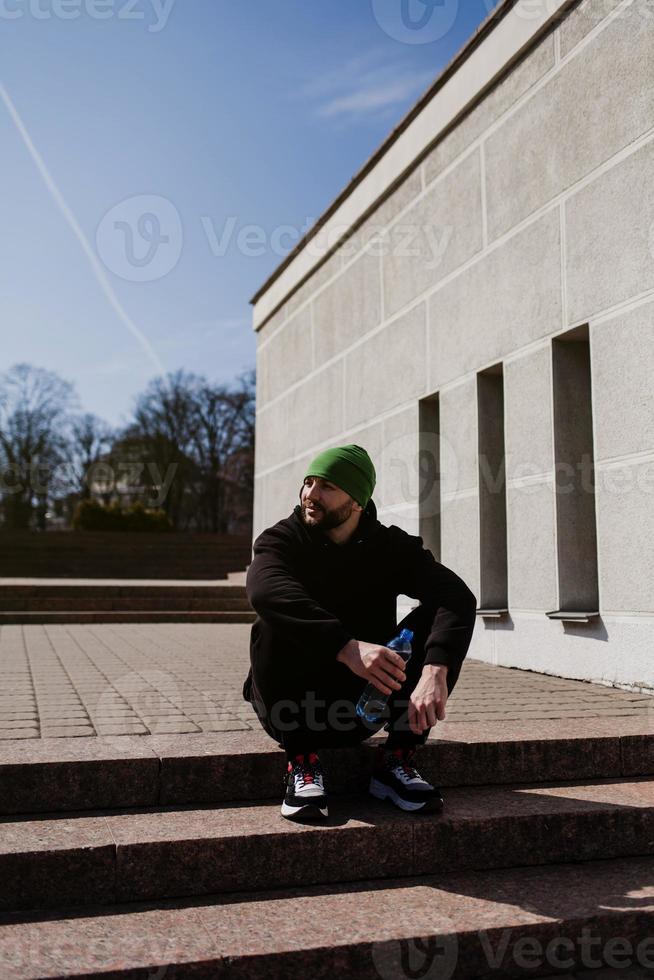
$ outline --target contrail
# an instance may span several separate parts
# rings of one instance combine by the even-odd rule
[[[102,266],[96,256],[84,233],[48,170],[41,156],[37,150],[22,120],[2,82],[0,80],[0,96],[48,190],[69,226],[77,238],[91,266],[92,271],[97,281],[119,318],[135,338],[146,355],[161,374],[165,374],[165,367],[147,338],[126,312],[114,292]]]

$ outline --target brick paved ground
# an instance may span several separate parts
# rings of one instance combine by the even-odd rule
[[[103,735],[188,733],[261,729],[252,707],[241,699],[241,688],[248,669],[248,624],[167,624],[63,625],[0,626],[0,666],[3,674],[0,695],[0,739]],[[495,667],[468,658],[447,709],[447,722],[493,722],[548,719],[628,718],[654,721],[654,697],[520,670]]]

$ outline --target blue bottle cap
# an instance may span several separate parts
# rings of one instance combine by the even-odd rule
[[[401,630],[400,637],[401,640],[410,642],[413,640],[414,634],[412,630],[406,628]]]

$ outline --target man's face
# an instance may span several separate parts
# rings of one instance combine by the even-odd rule
[[[312,527],[319,527],[324,530],[334,528],[345,522],[359,505],[344,491],[332,483],[319,477],[306,476],[301,491],[301,512],[304,523]]]

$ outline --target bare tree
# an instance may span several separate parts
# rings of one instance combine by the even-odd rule
[[[35,513],[38,528],[45,529],[47,506],[57,479],[57,469],[65,465],[69,457],[72,412],[77,408],[77,400],[72,385],[52,372],[23,363],[15,365],[0,377],[0,464],[2,480],[0,487],[6,524],[13,527],[29,527]]]
[[[137,404],[134,421],[111,454],[140,452],[146,481],[153,492],[157,489],[156,481],[152,479],[151,472],[158,478],[158,489],[165,485],[165,498],[160,501],[174,526],[181,529],[207,530],[216,533],[227,533],[233,526],[246,527],[251,518],[254,429],[254,371],[247,372],[239,378],[239,386],[235,388],[209,382],[206,378],[179,371],[175,374],[154,380]],[[174,480],[167,484],[165,476],[174,471]]]
[[[89,499],[95,474],[100,464],[104,464],[104,458],[114,442],[114,431],[105,421],[89,412],[74,418],[71,428],[72,467],[74,483],[73,489],[80,499]]]
[[[240,375],[238,379],[239,385],[233,394],[236,407],[238,423],[234,448],[227,463],[227,492],[225,502],[226,512],[240,529],[249,533],[251,528],[254,487],[254,457],[255,437],[256,379],[255,370],[249,370]]]
[[[0,377],[0,497],[8,526],[29,527],[36,520],[37,526],[44,527],[49,504],[64,518],[78,501],[99,496],[106,505],[117,498],[164,509],[173,527],[225,533],[246,530],[251,522],[255,420],[255,371],[243,372],[234,388],[212,383],[207,379],[182,370],[152,380],[136,402],[133,421],[121,431],[116,431],[92,413],[78,414],[73,387],[53,373],[21,363]]]
[[[196,424],[194,432],[194,449],[202,477],[201,495],[198,503],[199,515],[207,530],[223,533],[227,530],[226,496],[229,477],[229,461],[239,445],[242,424],[239,398],[224,386],[216,386],[205,381],[197,392],[196,407]]]
[[[144,472],[152,483],[164,484],[170,479],[162,505],[174,527],[183,527],[185,523],[183,501],[193,490],[197,475],[193,452],[193,440],[196,417],[197,394],[204,380],[190,373],[179,370],[166,376],[153,379],[144,393],[137,401],[134,416],[134,424],[127,429],[123,436],[133,444],[140,443],[144,456]]]

